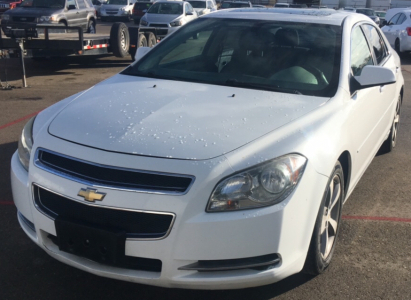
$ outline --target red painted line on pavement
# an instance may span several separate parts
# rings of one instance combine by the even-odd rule
[[[346,215],[341,217],[344,219],[365,220],[378,221],[383,221],[400,222],[411,223],[411,219],[405,218],[389,217],[385,217],[367,216],[348,216]]]
[[[1,130],[8,127],[18,123],[29,118],[34,116],[37,115],[40,111],[33,113],[16,120],[4,125],[0,126],[0,130]]]
[[[10,201],[0,201],[0,205],[14,205],[14,202]]]

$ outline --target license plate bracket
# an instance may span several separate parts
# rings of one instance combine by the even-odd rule
[[[60,251],[66,252],[98,262],[111,265],[116,265],[121,263],[125,255],[125,247],[126,233],[123,231],[104,229],[93,227],[88,224],[81,223],[57,217],[55,224],[59,247]]]

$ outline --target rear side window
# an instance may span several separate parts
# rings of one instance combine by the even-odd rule
[[[371,53],[366,39],[362,31],[360,26],[358,26],[353,29],[352,33],[351,42],[351,66],[352,72],[354,76],[359,76],[363,68],[367,65],[373,65],[373,61]]]
[[[77,0],[78,5],[79,9],[83,9],[86,8],[86,4],[85,4],[84,0]]]
[[[406,16],[405,15],[401,13],[399,19],[398,17],[398,21],[394,24],[398,25],[402,24],[406,19]]]
[[[392,18],[391,19],[389,22],[391,24],[396,24],[396,23],[398,20],[401,14],[402,13],[399,13],[397,14]]]
[[[370,43],[375,56],[376,62],[376,64],[379,64],[384,61],[384,60],[388,55],[387,47],[386,47],[385,43],[379,34],[374,26],[370,25],[364,25],[364,31]]]
[[[134,9],[139,10],[144,10],[148,9],[151,5],[151,3],[135,3]]]

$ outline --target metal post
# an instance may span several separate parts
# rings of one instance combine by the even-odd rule
[[[24,60],[24,40],[22,39],[16,39],[17,43],[18,42],[20,50],[21,65],[22,65],[23,78],[22,79],[23,87],[28,87],[27,84],[26,80],[26,76]]]

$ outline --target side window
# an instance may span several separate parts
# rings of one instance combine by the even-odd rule
[[[376,64],[380,64],[388,55],[387,47],[386,47],[385,43],[379,34],[374,26],[370,25],[364,25],[364,31],[369,41],[374,52],[374,53],[376,60]]]
[[[77,6],[75,0],[67,0],[67,4],[66,2],[67,7],[71,6],[72,5],[76,7],[77,9]]]
[[[365,37],[359,25],[352,30],[351,43],[351,66],[352,72],[354,76],[359,76],[363,68],[367,65],[373,65],[373,61],[372,56]]]
[[[79,9],[83,9],[86,8],[86,4],[85,4],[84,0],[77,0],[78,5]]]
[[[401,14],[402,13],[397,13],[399,14],[394,15],[394,17],[390,19],[388,23],[391,24],[396,24],[396,23],[398,20]]]

